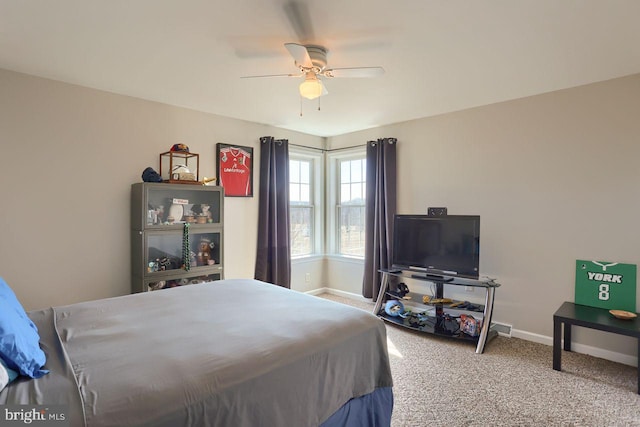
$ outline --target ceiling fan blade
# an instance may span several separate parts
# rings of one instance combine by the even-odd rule
[[[326,86],[323,81],[322,86],[322,91],[321,96],[327,95],[329,93],[327,89],[326,90]]]
[[[340,68],[328,69],[322,72],[322,75],[329,78],[338,77],[342,78],[343,77],[355,78],[368,77],[375,77],[383,75],[385,71],[382,67],[354,67],[352,68]]]
[[[309,68],[314,67],[310,57],[306,47],[302,45],[294,43],[286,43],[285,46],[296,62],[298,66],[299,65]]]
[[[305,43],[311,43],[314,39],[314,33],[310,15],[307,4],[301,1],[289,1],[283,5],[284,11],[300,42]]]
[[[245,79],[248,78],[254,78],[273,77],[300,77],[304,75],[300,73],[297,74],[282,74],[262,75],[243,76],[239,77]]]

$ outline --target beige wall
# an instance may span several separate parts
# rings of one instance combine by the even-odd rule
[[[552,315],[563,301],[574,301],[575,260],[580,259],[640,263],[640,166],[640,74],[629,77],[527,98],[330,138],[327,147],[339,148],[382,137],[398,137],[398,213],[426,213],[428,206],[447,206],[450,214],[477,214],[481,216],[481,273],[497,278],[502,285],[496,293],[495,320],[510,324],[517,330],[526,331],[530,337],[552,335]],[[578,342],[630,355],[636,355],[636,340],[612,337],[608,334],[579,330],[575,335]]]
[[[180,141],[201,156],[201,176],[215,176],[215,143],[222,142],[254,147],[256,163],[259,158],[259,136],[269,135],[288,139],[292,143],[321,148],[325,139],[271,127],[99,91],[7,71],[0,69],[0,168],[2,179],[0,190],[0,274],[13,288],[27,310],[130,293],[129,205],[130,185],[141,180],[141,172],[148,166],[159,169],[158,155]],[[255,198],[225,198],[225,277],[253,277],[258,206],[256,169],[254,176]]]

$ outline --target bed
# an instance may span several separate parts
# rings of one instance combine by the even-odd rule
[[[81,303],[28,312],[28,316],[37,326],[49,373],[37,379],[19,377],[0,392],[0,405],[62,405],[71,426],[301,426],[389,426],[393,404],[392,382],[387,351],[385,326],[381,320],[365,311],[255,280],[236,279],[219,281]]]

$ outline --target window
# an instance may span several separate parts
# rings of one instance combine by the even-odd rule
[[[321,210],[316,207],[320,204],[321,190],[315,187],[322,184],[320,163],[321,159],[321,152],[311,153],[306,150],[290,150],[289,173],[290,197],[290,227],[291,257],[297,257],[306,256],[321,252],[322,245],[320,220]]]
[[[338,241],[338,253],[343,255],[364,256],[365,240],[365,196],[366,192],[365,185],[366,176],[365,172],[365,159],[357,159],[353,160],[340,160],[340,177],[339,198],[340,202],[337,207],[337,213],[339,224],[338,232],[339,236]]]
[[[337,255],[360,257],[364,257],[365,247],[365,209],[366,187],[366,154],[363,148],[358,150],[340,151],[329,155],[329,173],[332,181],[330,185],[333,190],[329,195],[334,212],[329,212],[329,223],[334,235],[329,239],[332,252]]]
[[[290,159],[290,221],[291,257],[295,256],[308,255],[312,253],[313,243],[313,206],[311,202],[311,162],[304,160],[296,160]]]

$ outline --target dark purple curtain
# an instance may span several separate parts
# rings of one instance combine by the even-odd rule
[[[396,138],[385,138],[367,142],[366,165],[366,193],[365,216],[365,259],[362,295],[367,298],[376,298],[381,285],[381,275],[377,270],[391,267],[391,252],[394,214],[396,214]]]
[[[289,235],[290,231],[289,216],[289,163],[288,140],[277,140],[269,136],[260,138],[260,168],[257,252],[255,271],[255,279],[275,284],[290,289],[291,264]]]

